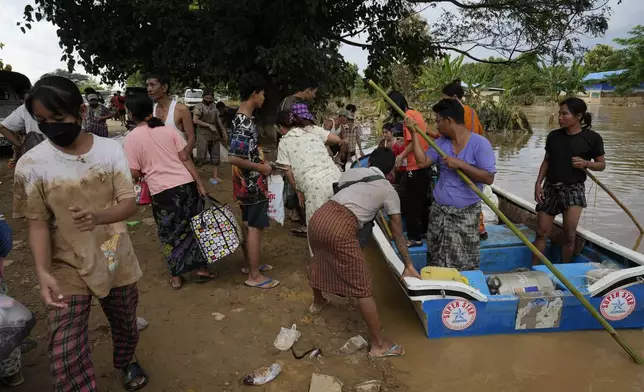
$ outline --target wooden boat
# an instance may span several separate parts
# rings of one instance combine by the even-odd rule
[[[478,335],[602,329],[600,324],[544,265],[532,266],[532,253],[504,224],[487,226],[488,240],[481,240],[480,270],[462,271],[455,277],[428,279],[405,278],[400,284],[414,305],[429,338],[472,336]],[[644,255],[582,228],[577,231],[575,258],[569,263],[561,264],[561,219],[557,218],[545,254],[556,266],[609,322],[615,328],[643,328],[644,322]],[[497,186],[491,186],[499,201],[499,208],[532,242],[535,238],[536,220],[535,205]],[[373,227],[373,237],[394,274],[398,277],[402,274],[403,265],[392,239],[387,237],[386,218]],[[422,247],[410,248],[410,254],[414,265],[419,272],[427,266],[427,249],[425,241]],[[367,156],[360,160],[360,166],[367,166]]]

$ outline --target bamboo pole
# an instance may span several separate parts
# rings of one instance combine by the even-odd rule
[[[644,364],[644,362],[639,356],[622,338],[617,332],[601,315],[561,272],[531,243],[499,209],[495,204],[490,201],[488,197],[483,194],[467,175],[457,168],[456,172],[463,180],[497,215],[511,230],[539,259],[580,302],[613,338],[628,354],[637,364]],[[400,114],[405,119],[406,115],[388,96],[374,81],[368,80],[369,85],[388,102],[390,106]],[[413,130],[427,141],[441,157],[446,157],[445,152],[440,149],[433,140],[414,125]]]
[[[614,200],[619,207],[621,207],[624,212],[628,215],[639,230],[641,234],[644,234],[644,228],[640,224],[636,218],[626,206],[622,203],[620,201],[613,192],[608,189],[599,179],[588,170],[585,170],[586,174],[600,187]]]

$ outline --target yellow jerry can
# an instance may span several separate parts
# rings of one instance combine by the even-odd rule
[[[465,283],[469,285],[469,281],[466,277],[462,276],[458,270],[454,268],[437,267],[433,266],[428,266],[421,269],[421,278],[424,280],[448,280]]]

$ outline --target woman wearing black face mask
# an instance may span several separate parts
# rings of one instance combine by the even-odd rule
[[[121,371],[124,387],[128,390],[141,389],[147,382],[147,376],[134,357],[139,335],[136,320],[138,293],[136,283],[142,275],[124,221],[136,212],[135,195],[127,159],[119,142],[81,131],[81,109],[83,99],[76,85],[69,79],[54,76],[41,79],[36,83],[25,104],[28,111],[38,120],[40,130],[49,138],[25,154],[17,163],[14,184],[14,218],[27,218],[29,228],[29,242],[35,262],[42,297],[46,305],[51,333],[49,347],[54,391],[95,391],[97,387],[88,344],[88,321],[93,296],[97,296],[113,331],[114,366]]]

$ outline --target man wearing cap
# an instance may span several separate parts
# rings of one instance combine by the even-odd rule
[[[108,137],[108,128],[106,120],[112,117],[112,114],[106,106],[99,103],[98,96],[97,94],[89,94],[87,97],[89,104],[85,113],[86,127],[86,132],[102,137]]]
[[[365,156],[361,146],[360,131],[354,121],[354,114],[345,110],[340,114],[340,118],[345,117],[345,125],[340,133],[340,137],[344,141],[336,158],[336,162],[340,164],[344,168],[346,164],[356,152],[358,149],[361,157]]]
[[[210,181],[214,186],[222,182],[218,176],[218,168],[220,163],[221,153],[221,141],[227,143],[227,133],[221,121],[219,112],[214,103],[214,98],[212,90],[205,90],[203,94],[203,100],[193,108],[193,122],[197,127],[196,144],[197,148],[196,161],[196,166],[201,166],[205,163],[207,153],[210,157],[210,162],[213,167],[213,173]]]

